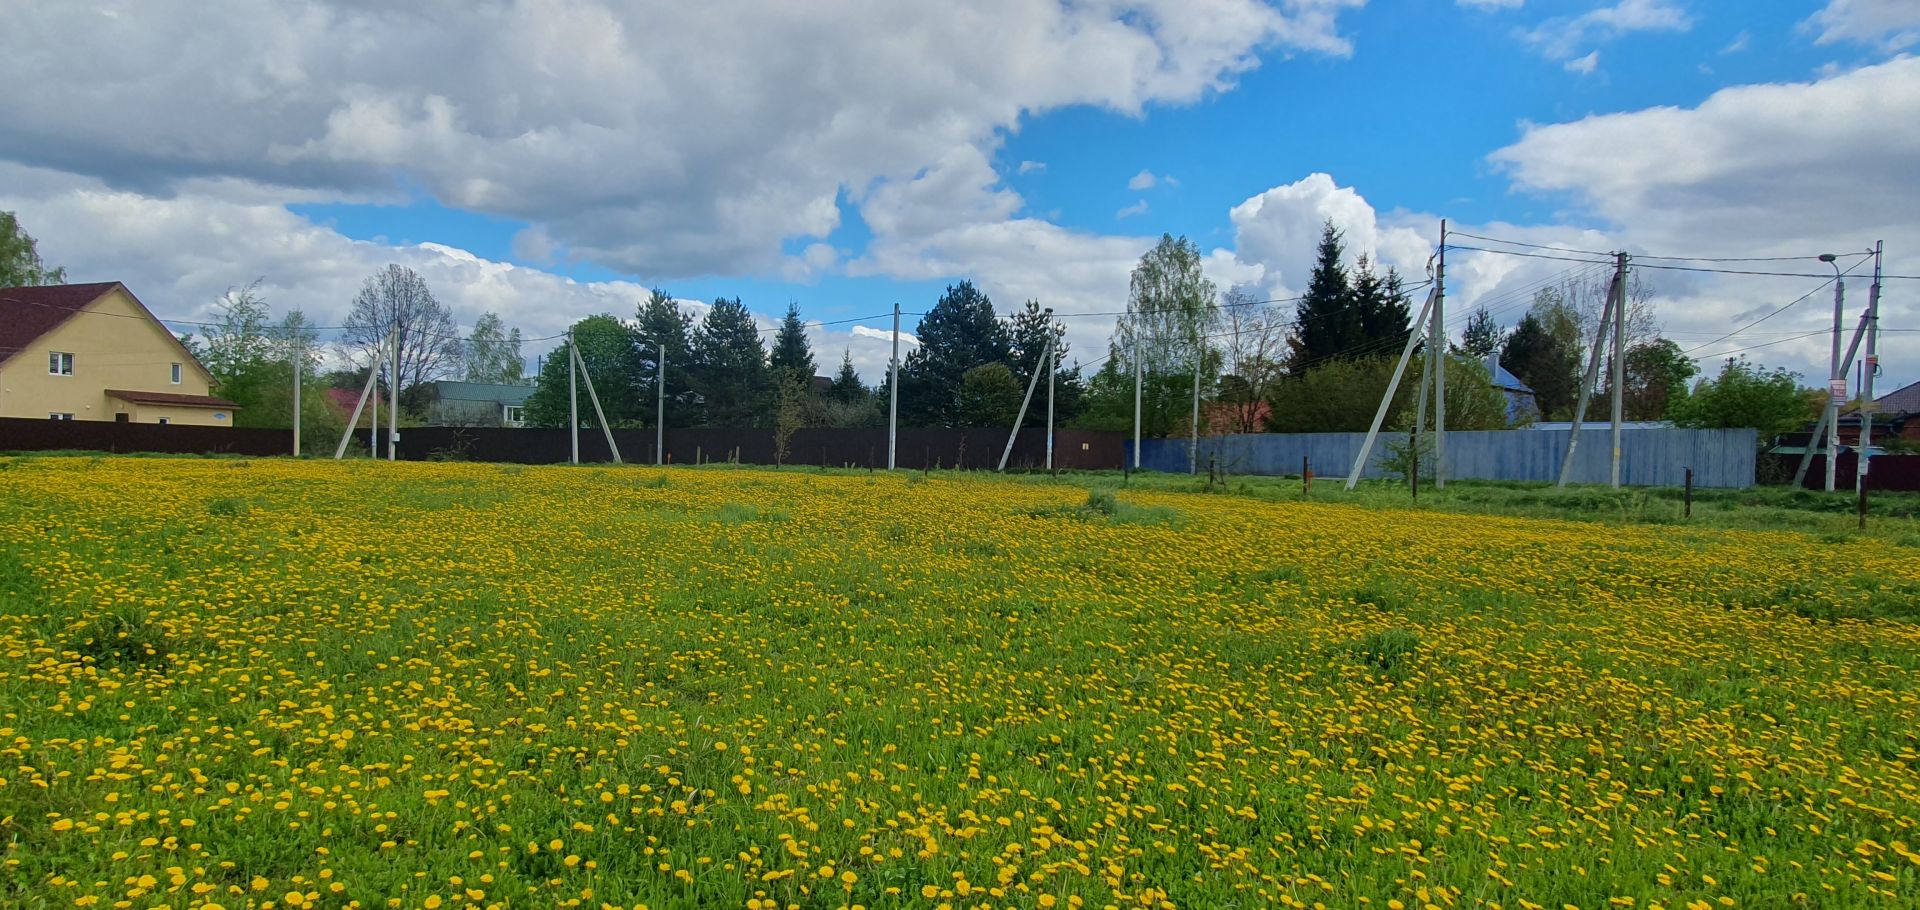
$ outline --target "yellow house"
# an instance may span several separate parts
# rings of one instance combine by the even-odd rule
[[[122,283],[106,283],[0,288],[0,417],[109,421],[232,427],[235,403],[211,395],[213,379],[206,369]]]

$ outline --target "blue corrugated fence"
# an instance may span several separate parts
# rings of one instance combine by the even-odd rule
[[[1622,482],[1634,486],[1680,486],[1687,467],[1693,468],[1695,486],[1744,489],[1753,485],[1757,445],[1755,429],[1624,429],[1622,433]],[[1361,433],[1251,434],[1201,438],[1198,463],[1203,472],[1212,457],[1229,473],[1264,475],[1298,474],[1305,456],[1318,477],[1346,476],[1365,437]],[[1454,431],[1447,434],[1447,478],[1555,482],[1571,430],[1555,430]],[[1574,483],[1607,483],[1612,432],[1604,426],[1584,428],[1575,458]],[[1142,467],[1160,471],[1184,472],[1189,468],[1187,439],[1149,439],[1142,442]],[[1405,443],[1405,434],[1382,435],[1376,443],[1363,477],[1385,476],[1381,467],[1390,439]],[[1428,474],[1430,464],[1423,461],[1422,474]]]

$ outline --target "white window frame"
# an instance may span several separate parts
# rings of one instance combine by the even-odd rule
[[[182,383],[183,375],[183,364],[178,362],[170,363],[170,380],[172,384],[178,385]]]
[[[503,423],[509,426],[519,426],[524,423],[524,406],[503,405]]]
[[[59,421],[71,421],[75,419],[75,414],[68,412],[49,412],[49,419]]]
[[[49,375],[62,376],[73,376],[75,369],[75,355],[70,352],[49,351]]]

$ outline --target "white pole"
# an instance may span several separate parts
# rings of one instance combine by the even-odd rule
[[[1410,331],[1404,348],[1361,447],[1355,458],[1344,488],[1352,491],[1367,463],[1370,453],[1410,359],[1420,340],[1419,332]],[[1430,293],[1413,325],[1417,326],[1428,319],[1435,306],[1438,290],[1437,286]]]
[[[297,343],[293,349],[293,405],[292,428],[292,456],[298,458],[301,454],[301,382],[304,363],[304,343]]]
[[[380,454],[379,432],[380,428],[380,394],[377,387],[379,374],[386,357],[384,347],[374,360],[371,368],[375,390],[372,398],[369,422],[369,456],[377,460]]]
[[[567,332],[569,391],[570,464],[579,464],[579,453],[576,372],[577,358],[574,353],[574,343],[572,331]]]
[[[1141,336],[1140,313],[1136,311],[1133,321],[1132,346],[1135,364],[1133,469],[1139,470],[1141,465],[1143,381],[1144,370],[1143,361],[1143,346]]]
[[[376,353],[369,370],[369,376],[350,418],[347,422],[334,456],[335,461],[343,458],[346,449],[353,433],[357,428],[358,422],[371,397],[377,410],[378,396],[374,395],[381,355]],[[370,422],[371,433],[377,434],[377,419]]]
[[[997,470],[1004,471],[1017,438],[1017,434],[1024,421],[1024,417],[1038,383],[1041,371],[1045,366],[1044,358],[1036,362],[1035,369],[1024,396],[998,465]],[[1049,307],[1045,312],[1049,318],[1049,326],[1052,311]],[[1047,350],[1051,351],[1051,340]]]
[[[1610,485],[1613,490],[1621,486],[1623,410],[1625,363],[1624,331],[1627,305],[1627,254],[1620,252],[1616,254],[1616,280],[1613,290],[1614,298],[1611,385],[1612,383]]]
[[[900,369],[899,349],[900,335],[900,305],[896,302],[893,307],[892,352],[889,368],[889,411],[887,469],[891,471],[896,469],[899,377]]]
[[[1844,301],[1844,277],[1837,277],[1835,283],[1834,314],[1831,345],[1830,382],[1844,381],[1844,368],[1841,363],[1842,325]],[[1838,407],[1829,391],[1826,408],[1827,437],[1825,467],[1825,490],[1832,493],[1835,489],[1838,448]]]
[[[656,439],[656,465],[664,465],[664,416],[667,351],[663,341],[659,345],[659,353],[657,379],[657,416]]]
[[[596,417],[602,429],[614,464],[621,464],[622,460],[596,391],[589,372],[575,347],[572,351],[573,360],[585,382]]]
[[[1054,468],[1055,419],[1055,375],[1058,369],[1057,334],[1050,334],[1047,359],[1048,381],[1048,395],[1046,441],[1046,468],[1050,473]]]
[[[1447,222],[1444,218],[1441,223],[1432,318],[1432,333],[1433,355],[1436,368],[1433,372],[1435,452],[1433,480],[1435,489],[1444,489],[1447,471],[1446,448],[1446,368],[1448,359],[1444,304],[1445,261]]]
[[[389,393],[389,428],[387,453],[389,462],[395,460],[398,440],[397,425],[399,387],[401,382],[400,359],[400,330],[397,323],[390,333],[391,358]]]
[[[1624,279],[1616,262],[1616,272],[1610,284],[1589,356],[1589,363],[1584,375],[1570,429],[1570,435],[1556,487],[1564,487],[1570,480],[1575,455],[1593,385],[1596,382],[1610,323],[1613,319],[1616,294],[1623,285]]]
[[[1798,488],[1803,485],[1816,447],[1816,443],[1827,429],[1830,416],[1835,412],[1823,408],[1810,434],[1800,462],[1797,467],[1792,487]],[[1851,369],[1856,355],[1859,351],[1863,339],[1868,333],[1869,321],[1867,313],[1863,313],[1857,325],[1851,341],[1841,362],[1841,374]]]
[[[1864,492],[1871,459],[1871,443],[1875,372],[1878,368],[1877,347],[1877,319],[1881,288],[1881,262],[1883,241],[1876,241],[1874,252],[1874,278],[1870,287],[1867,311],[1867,330],[1866,353],[1860,391],[1862,403],[1860,408],[1861,426],[1857,440],[1859,449],[1856,473],[1856,492]]]
[[[1197,474],[1197,464],[1199,429],[1201,362],[1201,343],[1196,339],[1193,368],[1194,372],[1189,453],[1189,475]]]

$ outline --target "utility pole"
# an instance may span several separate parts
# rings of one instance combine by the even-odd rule
[[[1136,310],[1133,321],[1132,345],[1135,364],[1133,469],[1138,471],[1141,467],[1143,380],[1144,372],[1140,313]]]
[[[1420,333],[1410,331],[1405,346],[1360,449],[1357,453],[1344,488],[1352,491],[1366,466],[1371,450],[1380,430],[1407,365],[1420,341]],[[1412,325],[1417,326],[1428,320],[1435,306],[1438,290],[1437,286],[1430,294]]]
[[[1796,471],[1792,485],[1797,488],[1803,485],[1813,456],[1816,450],[1816,442],[1822,438],[1828,428],[1830,419],[1836,412],[1823,407],[1810,434]],[[1842,374],[1851,368],[1867,333],[1869,321],[1867,313],[1863,312],[1841,362],[1841,370]]]
[[[1870,287],[1867,311],[1867,329],[1866,354],[1861,374],[1860,392],[1862,403],[1859,410],[1861,425],[1857,441],[1859,449],[1856,473],[1856,490],[1859,496],[1861,521],[1864,528],[1867,479],[1871,458],[1872,421],[1874,412],[1874,378],[1878,369],[1877,346],[1877,331],[1878,309],[1881,293],[1881,263],[1884,241],[1876,241],[1874,252],[1874,277]]]
[[[575,347],[571,352],[572,359],[586,385],[595,414],[609,448],[612,459],[615,464],[622,464],[621,456],[593,384],[590,373]]]
[[[574,342],[572,330],[567,333],[569,394],[570,464],[579,465],[578,417],[577,410],[576,367],[577,359],[574,352]]]
[[[657,377],[656,465],[664,465],[665,382],[666,378],[667,350],[663,341],[659,345]]]
[[[400,344],[401,332],[397,323],[390,332],[391,359],[389,390],[389,411],[388,458],[390,462],[396,460],[398,437],[397,427],[399,386],[401,381],[400,364],[401,349]]]
[[[304,364],[304,339],[294,344],[292,361],[293,373],[292,456],[298,458],[301,454],[301,383]]]
[[[1057,333],[1051,333],[1050,337],[1047,361],[1048,379],[1048,393],[1046,439],[1046,458],[1045,467],[1051,473],[1054,466],[1055,405],[1055,378],[1058,368]]]
[[[357,430],[358,422],[371,398],[376,409],[378,405],[377,384],[381,362],[384,354],[380,349],[376,349],[369,367],[369,375],[354,409],[344,428],[342,436],[337,446],[334,459],[339,460],[343,458],[353,433]],[[377,434],[378,423],[377,418],[370,421],[370,437]]]
[[[889,412],[887,467],[889,471],[896,469],[899,377],[900,371],[899,345],[900,333],[900,305],[896,302],[893,307],[892,354],[889,367],[890,371],[889,388],[890,393]]]
[[[369,419],[369,458],[378,459],[380,452],[380,422],[379,418],[380,404],[380,394],[378,388],[378,377],[387,353],[383,350],[375,357],[370,368],[370,380],[373,384],[374,393],[371,402],[372,407]]]
[[[1616,259],[1616,271],[1610,285],[1589,354],[1589,360],[1579,392],[1576,407],[1570,427],[1570,434],[1556,486],[1563,487],[1570,481],[1576,452],[1592,391],[1597,378],[1614,312],[1616,297],[1623,297],[1624,276]]]
[[[1616,490],[1620,488],[1622,475],[1622,444],[1625,361],[1624,331],[1627,306],[1627,253],[1616,252],[1616,277],[1611,290],[1615,298],[1613,310],[1612,371],[1610,487]]]
[[[1831,390],[1838,384],[1844,383],[1844,367],[1841,362],[1842,327],[1844,300],[1844,277],[1836,267],[1833,326],[1831,342],[1830,383],[1826,409],[1827,437],[1825,465],[1825,492],[1835,491],[1839,437],[1837,423],[1839,406]]]
[[[1193,368],[1194,373],[1193,382],[1192,409],[1190,432],[1189,461],[1189,475],[1197,474],[1197,458],[1198,450],[1201,376],[1203,353],[1201,341],[1196,337]]]
[[[1024,417],[1040,378],[1040,373],[1045,368],[1053,350],[1053,341],[1050,339],[1042,357],[1035,365],[1035,371],[1031,378],[996,470],[1004,471],[1008,462],[1017,437],[1018,432],[1024,422]],[[1048,308],[1045,312],[1051,326],[1052,309]]]
[[[1442,218],[1436,272],[1431,329],[1431,342],[1434,346],[1433,358],[1437,368],[1433,371],[1435,454],[1433,480],[1435,490],[1444,489],[1447,471],[1446,458],[1446,396],[1447,334],[1445,328],[1445,258],[1447,231],[1447,221]]]

